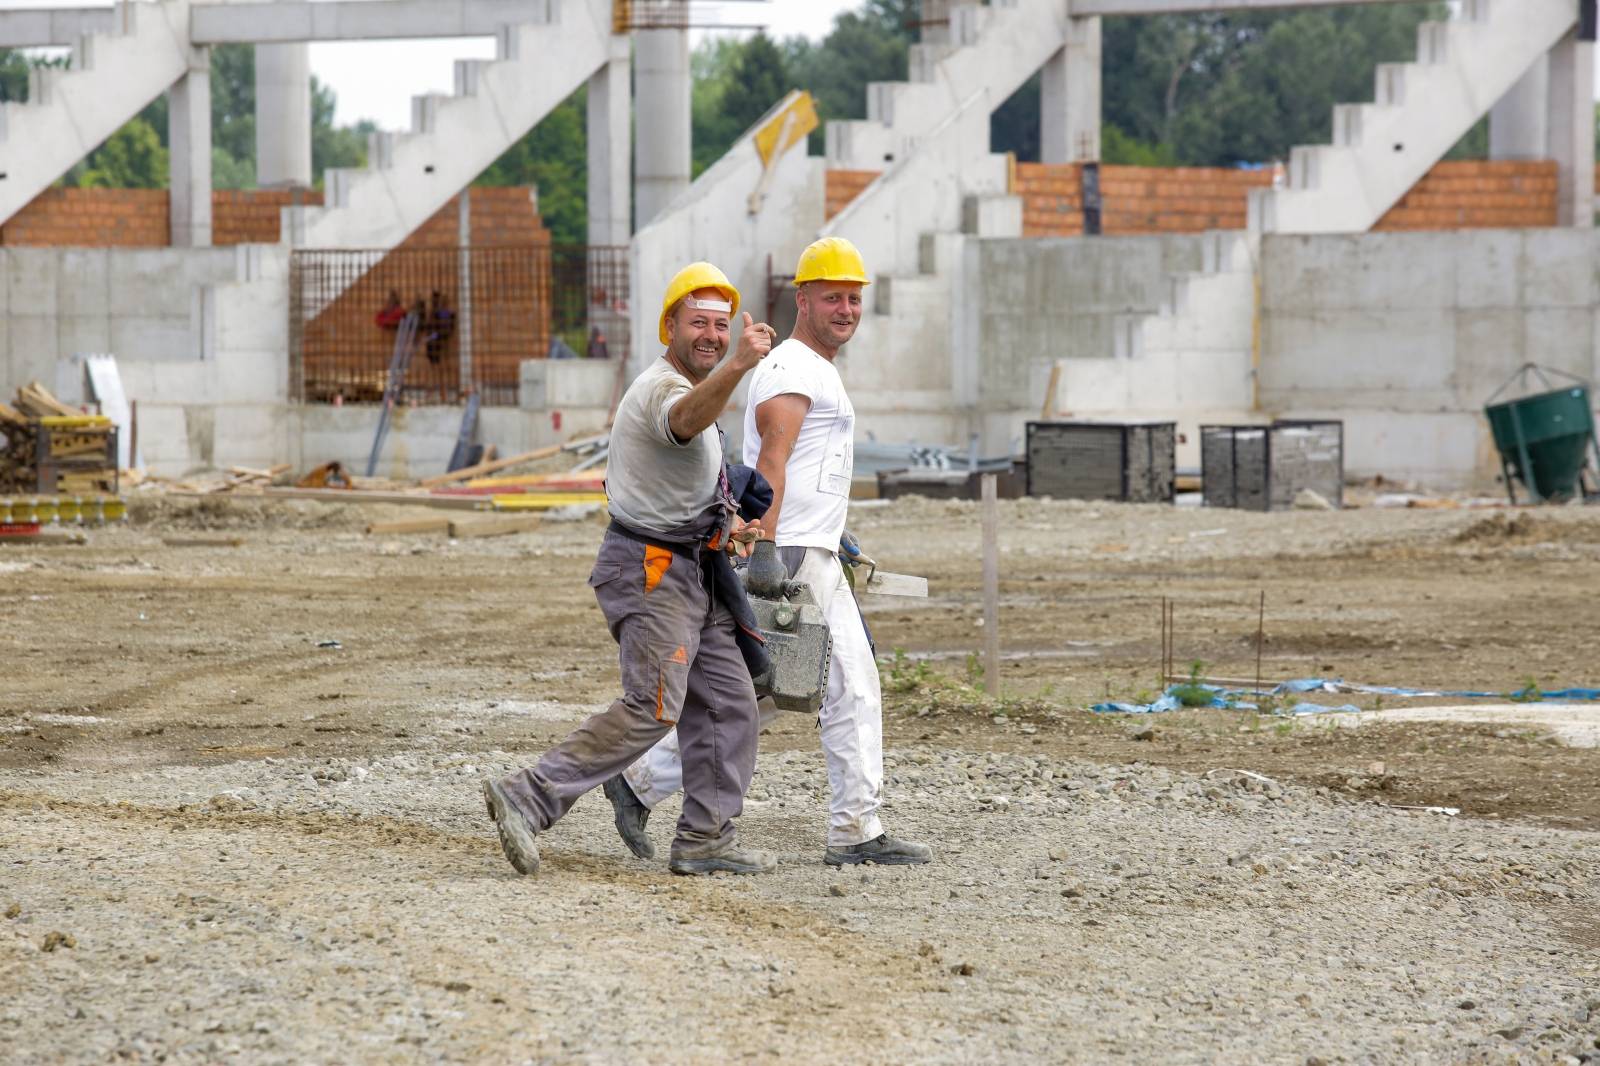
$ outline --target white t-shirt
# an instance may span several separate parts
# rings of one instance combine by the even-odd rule
[[[806,397],[812,405],[804,418],[786,470],[786,482],[776,539],[778,546],[803,546],[837,550],[846,520],[853,468],[854,411],[835,365],[793,337],[777,346],[752,372],[744,418],[744,452],[746,465],[756,466],[762,444],[756,421],[756,409],[762,402],[787,393]]]
[[[643,532],[668,534],[703,514],[717,499],[722,459],[720,436],[715,423],[687,442],[677,440],[668,423],[673,406],[691,391],[691,383],[662,356],[638,376],[628,389],[618,407],[611,433],[606,482],[610,515]]]

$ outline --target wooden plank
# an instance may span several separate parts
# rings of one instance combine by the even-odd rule
[[[170,536],[162,538],[162,543],[169,547],[192,547],[196,548],[219,547],[236,548],[244,545],[245,541],[243,537],[192,537]]]
[[[608,501],[604,493],[574,493],[533,493],[509,495],[498,495],[491,497],[494,509],[498,511],[537,511],[572,505],[603,504]],[[481,499],[481,497],[462,497],[466,499]]]
[[[370,504],[398,504],[462,510],[489,510],[482,497],[468,496],[438,496],[424,493],[322,488],[285,488],[269,487],[262,490],[262,497],[284,499],[304,499],[335,503]],[[173,495],[206,495],[198,491]]]
[[[458,520],[449,522],[449,534],[452,538],[461,539],[492,537],[530,532],[538,529],[542,521],[539,515],[508,515],[480,519]]]
[[[563,445],[553,445],[501,459],[482,462],[476,465],[422,480],[419,484],[425,489],[483,476],[523,463],[553,457],[562,451]]]
[[[448,533],[454,523],[449,517],[437,516],[371,523],[366,528],[366,533],[373,535],[443,533]]]
[[[1055,418],[1056,411],[1056,402],[1061,374],[1060,362],[1056,361],[1052,365],[1041,410],[1040,421],[1049,421]]]

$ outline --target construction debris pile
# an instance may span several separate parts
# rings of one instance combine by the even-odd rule
[[[324,463],[297,478],[286,463],[265,470],[230,466],[222,475],[173,479],[150,475],[138,479],[143,484],[181,495],[253,495],[283,499],[310,499],[349,503],[398,504],[467,511],[538,512],[573,506],[597,507],[605,503],[604,480],[609,437],[603,433],[479,463],[416,481],[353,475],[341,462]],[[542,472],[509,473],[517,468],[544,467]]]
[[[0,404],[0,494],[34,494],[76,496],[118,492],[119,484],[117,429],[107,416],[83,413],[59,401],[40,383],[34,382],[18,388],[13,405]]]

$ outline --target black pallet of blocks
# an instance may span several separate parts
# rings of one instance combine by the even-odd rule
[[[1301,490],[1313,490],[1336,508],[1341,507],[1344,478],[1342,421],[1285,421],[1264,425],[1213,425],[1201,427],[1202,484],[1205,506],[1265,511],[1290,509]]]
[[[1177,425],[1173,423],[1105,423],[1038,421],[1026,424],[1027,495],[1069,499],[1101,499],[1134,502],[1173,502],[1175,489]]]

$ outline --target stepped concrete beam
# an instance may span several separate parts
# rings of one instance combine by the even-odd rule
[[[827,158],[831,167],[850,169],[879,169],[909,154],[919,140],[961,107],[975,93],[985,93],[991,107],[998,107],[1069,44],[1071,19],[1062,0],[1014,0],[989,6],[971,2],[952,2],[948,9],[948,38],[936,44],[925,43],[912,47],[909,82],[869,83],[865,121],[832,121],[827,126]]]
[[[1540,160],[1549,158],[1549,57],[1541,57],[1490,112],[1489,141],[1490,158],[1496,160]]]
[[[1102,96],[1101,20],[1097,18],[1073,18],[1068,22],[1068,43],[1043,67],[1041,81],[1041,162],[1054,164],[1091,162],[1100,160]]]
[[[1469,0],[1449,22],[1425,22],[1419,26],[1417,57],[1414,62],[1378,64],[1374,103],[1338,105],[1333,111],[1333,144],[1293,147],[1285,187],[1251,190],[1251,228],[1264,233],[1359,233],[1371,229],[1461,138],[1511,90],[1535,62],[1567,39],[1572,46],[1551,59],[1551,97],[1566,104],[1567,126],[1552,113],[1551,131],[1567,129],[1565,150],[1569,159],[1594,137],[1576,128],[1582,123],[1592,127],[1593,73],[1578,70],[1582,54],[1592,55],[1592,44],[1576,40],[1578,0]],[[1585,180],[1576,161],[1562,168],[1573,218],[1593,198],[1582,191],[1592,187],[1592,155],[1587,163],[1591,176]],[[1565,83],[1556,75],[1563,53],[1569,60]],[[1552,132],[1552,155],[1562,152],[1560,132]]]
[[[312,111],[309,45],[302,43],[260,44],[255,46],[257,184],[264,188],[287,186],[309,187],[312,182]]]
[[[258,0],[247,3],[195,3],[191,27],[191,38],[199,44],[292,42],[451,37],[493,37],[501,26],[526,21],[527,0],[333,0],[329,3],[300,0]],[[94,7],[0,11],[0,47],[70,46],[84,33],[109,33],[113,27],[113,7]]]
[[[264,0],[252,3],[195,3],[192,31],[196,41],[212,44],[494,36],[501,26],[525,22],[531,5],[525,0],[334,0],[330,2],[306,2],[302,0]]]
[[[1245,11],[1341,6],[1394,2],[1394,0],[1071,0],[1071,11],[1076,16],[1141,16],[1179,13]]]
[[[629,38],[618,36],[612,38],[609,58],[589,80],[587,94],[587,145],[588,167],[587,199],[589,244],[600,246],[627,245],[631,232],[630,208],[631,138],[631,82]]]
[[[171,244],[175,247],[209,247],[212,243],[212,147],[210,49],[206,47],[191,47],[188,70],[169,91],[169,182]]]
[[[1595,194],[1595,42],[1583,40],[1575,30],[1566,35],[1549,55],[1549,130],[1551,155],[1558,163],[1558,224],[1578,228],[1592,228],[1594,224]]]
[[[116,31],[116,9],[109,7],[90,8],[15,10],[0,11],[0,47],[16,48],[68,46],[87,34],[109,34]]]
[[[407,134],[380,133],[372,139],[365,168],[330,168],[324,174],[325,204],[284,207],[282,230],[294,246],[321,248],[383,248],[395,246],[428,219],[611,59],[613,42],[610,0],[525,0],[521,24],[503,26],[497,37],[497,59],[457,61],[455,95],[431,94],[413,98],[413,129]]]
[[[636,134],[636,207],[640,227],[658,217],[669,204],[688,189],[691,176],[691,78],[688,30],[672,29],[651,29],[635,31]]]
[[[191,46],[187,35],[189,0],[165,0],[159,3],[122,3],[112,9],[111,33],[90,35],[74,43],[76,48],[71,69],[39,68],[31,72],[29,101],[0,103],[0,173],[0,224],[7,220],[191,70]]]

